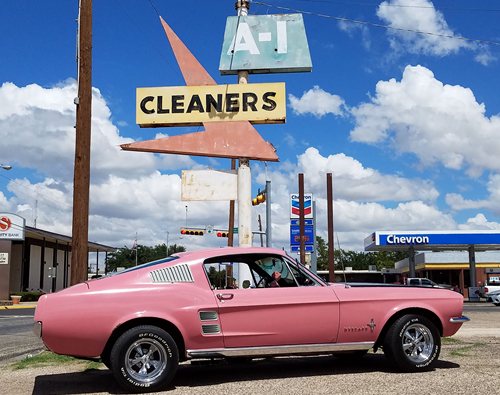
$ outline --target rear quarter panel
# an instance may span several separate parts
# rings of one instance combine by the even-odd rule
[[[455,292],[443,289],[407,287],[346,287],[342,285],[335,285],[334,289],[340,301],[340,314],[338,342],[376,341],[387,322],[394,316],[403,312],[418,309],[423,309],[433,314],[438,318],[443,330],[443,336],[451,336],[460,328],[460,324],[450,324],[449,319],[453,317],[458,317],[462,315],[463,305],[463,299],[461,295]]]
[[[96,357],[101,354],[110,336],[115,329],[124,323],[134,319],[149,318],[157,318],[168,321],[177,327],[185,340],[187,348],[218,348],[223,346],[222,335],[202,336],[199,310],[217,310],[216,301],[203,272],[196,265],[191,267],[194,283],[152,283],[148,269],[137,271],[89,282],[89,285],[79,284],[57,293],[43,296],[40,301],[35,314],[35,321],[42,321],[42,338],[46,346],[55,353],[86,357]]]

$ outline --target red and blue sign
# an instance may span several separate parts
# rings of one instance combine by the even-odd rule
[[[291,211],[290,218],[300,218],[300,211],[299,194],[290,194],[291,204]],[[304,205],[303,209],[304,213],[304,218],[314,218],[313,212],[312,205],[312,194],[304,194]]]

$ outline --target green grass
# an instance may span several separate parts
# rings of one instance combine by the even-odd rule
[[[444,345],[461,344],[464,342],[460,340],[455,338],[449,337],[445,337],[443,338],[442,339],[442,344]]]
[[[83,361],[72,357],[61,355],[56,354],[48,351],[44,351],[39,354],[32,356],[27,357],[17,362],[12,364],[12,368],[16,370],[36,367],[49,366],[54,366],[68,364],[81,364],[84,371],[85,370],[98,369],[103,366],[101,363],[93,361]]]
[[[468,356],[471,351],[476,348],[484,345],[484,343],[476,342],[476,343],[465,345],[461,347],[454,350],[452,350],[450,354],[454,356]]]

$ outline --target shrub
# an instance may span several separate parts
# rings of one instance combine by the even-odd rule
[[[39,297],[45,293],[42,291],[27,291],[25,292],[16,292],[15,295],[17,295],[21,296],[21,302],[29,302],[38,301]]]

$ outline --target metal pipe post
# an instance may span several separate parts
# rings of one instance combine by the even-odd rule
[[[251,212],[251,173],[248,159],[239,159],[238,178],[238,221],[239,247],[252,247]]]
[[[266,184],[266,247],[272,247],[272,232],[271,211],[271,181],[267,179]]]

